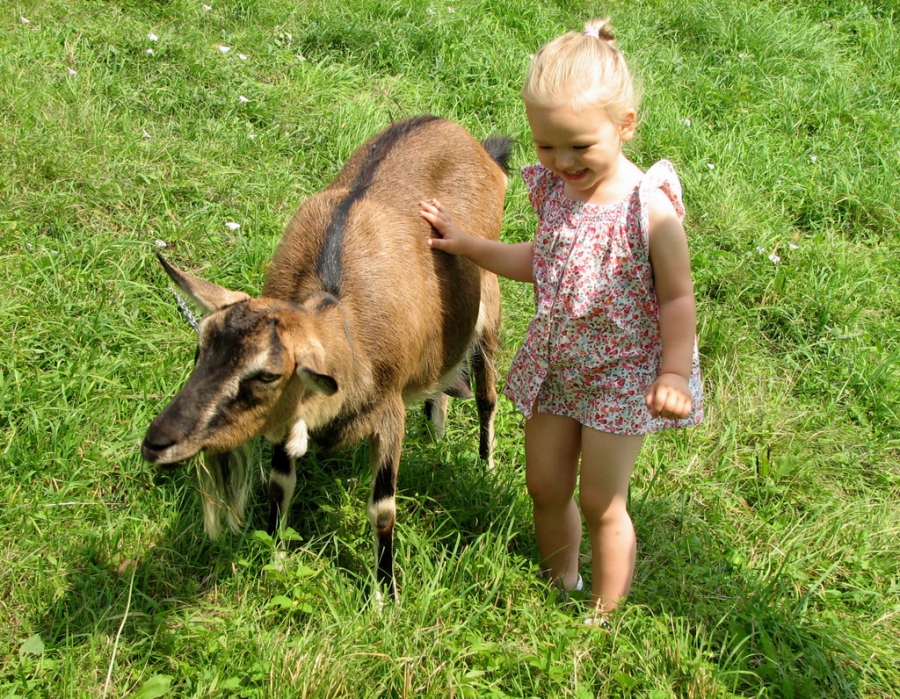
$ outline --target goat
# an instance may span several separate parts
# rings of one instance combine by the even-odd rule
[[[426,411],[442,435],[449,394],[468,394],[469,364],[474,373],[480,430],[478,454],[492,466],[493,423],[497,402],[495,357],[500,323],[500,293],[497,278],[466,259],[431,249],[425,242],[434,231],[418,214],[418,201],[435,197],[450,206],[458,223],[471,234],[495,240],[499,238],[511,139],[497,135],[480,144],[462,127],[437,117],[425,116],[399,121],[367,141],[353,154],[331,184],[307,200],[293,216],[268,267],[260,299],[227,289],[179,270],[158,256],[168,276],[208,314],[200,321],[195,368],[184,387],[151,423],[142,444],[142,456],[151,463],[175,464],[203,451],[203,464],[198,467],[206,533],[216,539],[225,519],[234,532],[242,528],[251,475],[241,446],[261,434],[273,443],[268,496],[268,530],[274,533],[287,517],[296,483],[295,460],[306,452],[309,443],[327,449],[369,438],[373,482],[367,511],[376,540],[376,580],[389,595],[398,595],[393,570],[393,532],[396,514],[395,494],[407,405],[426,398]]]

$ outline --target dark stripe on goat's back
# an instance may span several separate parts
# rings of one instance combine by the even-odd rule
[[[316,271],[326,291],[339,298],[341,294],[341,279],[342,275],[341,258],[345,232],[350,211],[354,204],[364,197],[382,161],[401,140],[424,124],[439,119],[433,116],[421,116],[392,124],[371,143],[369,151],[357,172],[349,193],[336,207],[326,232],[324,241],[317,260]]]

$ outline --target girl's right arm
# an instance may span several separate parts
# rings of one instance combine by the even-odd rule
[[[452,254],[465,256],[479,266],[506,278],[524,282],[533,283],[533,242],[510,244],[481,238],[468,234],[457,225],[449,212],[438,200],[433,199],[429,202],[420,202],[420,215],[436,229],[440,237],[429,239],[428,243],[432,248]]]

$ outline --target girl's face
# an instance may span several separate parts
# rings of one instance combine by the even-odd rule
[[[635,114],[633,109],[627,112],[622,124],[612,122],[603,108],[587,107],[576,110],[565,105],[551,107],[526,104],[526,111],[540,163],[565,180],[565,194],[575,200],[596,203],[605,203],[602,185],[613,183],[622,156],[620,144],[633,138],[635,128]]]

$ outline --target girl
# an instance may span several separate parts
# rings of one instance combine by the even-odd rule
[[[580,472],[580,503],[590,536],[592,555],[592,602],[601,622],[629,591],[635,562],[636,538],[626,506],[630,478],[645,434],[665,428],[693,426],[702,420],[702,397],[695,337],[695,306],[679,181],[670,162],[661,160],[644,173],[622,154],[622,145],[636,133],[636,100],[628,67],[616,45],[608,19],[589,21],[583,33],[570,32],[545,45],[533,60],[522,93],[540,164],[523,168],[522,174],[540,225],[533,243],[506,244],[473,237],[462,231],[439,201],[421,202],[420,213],[440,234],[428,242],[435,249],[467,257],[480,266],[505,277],[535,284],[536,310],[523,346],[512,363],[504,392],[525,415],[526,481],[533,504],[537,541],[545,570],[562,590],[581,589],[578,560],[582,526],[574,495]]]

